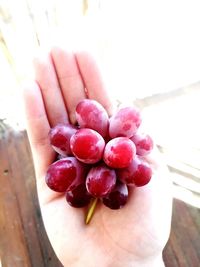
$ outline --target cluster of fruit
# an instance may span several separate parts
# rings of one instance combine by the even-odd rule
[[[113,116],[109,117],[104,107],[94,100],[84,99],[76,106],[76,119],[78,123],[77,127],[71,124],[61,125],[60,124],[51,129],[49,134],[50,142],[55,151],[60,155],[58,160],[49,166],[46,176],[46,184],[53,190],[59,192],[65,192],[67,202],[74,207],[83,207],[89,204],[92,199],[101,199],[106,206],[112,209],[118,209],[126,204],[128,196],[128,186],[142,186],[146,184],[150,181],[152,174],[152,170],[148,163],[144,160],[144,156],[150,153],[153,147],[153,142],[150,136],[139,132],[138,129],[141,123],[141,117],[139,111],[133,107],[125,107],[118,110]]]

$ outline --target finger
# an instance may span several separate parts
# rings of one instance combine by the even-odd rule
[[[52,162],[55,156],[55,154],[52,149],[49,142],[48,135],[50,128],[43,101],[41,92],[39,86],[34,82],[30,82],[23,86],[23,91],[25,111],[27,126],[27,131],[33,155],[35,166],[36,173],[37,177],[43,176],[45,173],[48,167]]]
[[[59,123],[64,123],[68,122],[68,117],[61,91],[59,85],[56,74],[50,54],[48,54],[34,59],[35,77],[35,78],[39,85],[41,90],[47,115],[51,128]]]
[[[75,109],[77,105],[81,100],[86,98],[85,92],[84,85],[77,66],[76,59],[73,53],[57,47],[54,47],[51,52],[52,57],[56,70],[57,75],[59,82],[63,95],[67,109],[68,109],[68,113],[71,123],[75,123],[76,122],[75,115]]]
[[[89,98],[97,101],[102,104],[109,114],[110,116],[112,113],[112,104],[107,91],[104,83],[99,69],[96,62],[95,62],[94,58],[86,52],[76,52],[76,57],[79,69],[85,85],[87,93]]]
[[[41,205],[50,201],[60,196],[61,194],[54,192],[48,188],[45,182],[45,176],[48,166],[52,163],[55,158],[55,153],[51,147],[49,142],[48,135],[50,127],[45,110],[44,104],[42,99],[42,95],[39,87],[35,82],[31,82],[31,83],[24,85],[24,102],[26,118],[27,126],[27,131],[32,151],[35,169],[37,181],[38,196]]]

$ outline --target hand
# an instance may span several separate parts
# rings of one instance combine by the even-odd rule
[[[120,210],[111,210],[102,205],[98,205],[90,224],[86,226],[84,222],[86,210],[72,208],[66,203],[64,195],[50,190],[46,185],[44,178],[47,169],[56,157],[49,143],[48,136],[49,129],[59,123],[75,122],[75,107],[80,100],[87,97],[99,101],[110,114],[112,106],[97,65],[90,55],[84,52],[75,53],[69,52],[57,47],[52,49],[50,53],[34,61],[36,81],[26,86],[24,93],[25,106],[27,122],[27,129],[32,151],[37,180],[37,187],[40,206],[46,231],[55,252],[64,266],[75,267],[83,266],[92,267],[112,267],[141,266],[145,267],[164,266],[162,260],[162,252],[169,236],[171,217],[171,200],[169,176],[165,166],[161,161],[160,157],[155,150],[148,160],[152,163],[154,174],[150,183],[144,187],[131,190],[128,204]]]

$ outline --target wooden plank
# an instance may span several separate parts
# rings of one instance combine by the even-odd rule
[[[57,258],[49,242],[48,238],[44,229],[44,227],[41,215],[37,196],[35,184],[35,176],[33,164],[32,160],[30,147],[26,132],[24,130],[23,135],[23,136],[21,140],[21,146],[24,145],[24,148],[26,152],[26,156],[27,160],[26,163],[26,168],[25,173],[29,174],[29,179],[26,179],[27,183],[27,188],[28,192],[31,197],[35,212],[34,213],[34,218],[36,222],[38,238],[40,243],[40,247],[43,257],[43,262],[44,266],[51,267],[62,267],[62,265]]]
[[[44,267],[57,267],[61,266],[53,251],[46,235],[42,221],[36,193],[34,174],[31,156],[26,134],[13,132],[12,131],[7,133],[0,141],[0,159],[1,163],[0,170],[0,181],[4,186],[0,190],[0,201],[1,205],[0,210],[0,226],[1,224],[0,234],[1,254],[3,267],[6,266],[11,267]]]
[[[198,209],[192,207],[179,200],[175,200],[173,208],[172,225],[170,239],[166,248],[164,252],[164,260],[166,264],[166,267],[176,266],[179,267],[196,267],[200,265],[200,248],[199,227],[195,224],[194,220],[189,211],[193,210],[193,212],[197,215]],[[200,220],[198,217],[198,221]]]
[[[200,83],[198,82],[191,85],[184,87],[179,88],[174,90],[163,93],[153,94],[155,95],[148,96],[144,98],[134,100],[134,104],[140,108],[145,108],[149,106],[159,104],[163,102],[170,101],[172,100],[170,99],[180,98],[178,97],[183,96],[197,92],[199,92],[200,88]]]
[[[157,145],[158,148],[160,152],[164,154],[166,159],[171,159],[172,162],[177,161],[182,164],[186,165],[188,168],[189,166],[188,170],[189,172],[193,172],[193,170],[200,170],[200,148],[198,148],[198,143],[197,143],[195,148],[190,147],[189,149],[188,146],[185,150],[185,153],[181,153],[183,152],[176,149],[178,148],[174,147],[172,148],[174,149],[167,147],[163,147],[161,144]],[[198,174],[198,177],[200,177],[200,171]]]
[[[0,140],[0,182],[1,186],[0,195],[0,231],[0,239],[1,257],[3,266],[26,267],[24,266],[31,267],[31,264],[24,234],[24,230],[21,222],[20,209],[15,190],[12,185],[12,175],[10,166],[9,162],[10,162],[6,147],[6,138]]]
[[[180,186],[195,193],[196,193],[197,196],[200,197],[200,187],[200,182],[197,182],[189,178],[184,175],[177,174],[176,172],[171,172],[171,176],[169,176],[173,179],[172,180],[175,184]],[[199,197],[199,202],[200,200],[200,198]]]
[[[173,248],[174,241],[172,240],[174,239],[173,232],[171,232],[170,240],[168,242],[164,250],[163,254],[163,258],[165,265],[165,267],[180,267],[178,260],[178,259],[175,252]]]

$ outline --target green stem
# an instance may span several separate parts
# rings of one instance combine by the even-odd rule
[[[89,224],[90,220],[91,220],[95,210],[98,200],[98,198],[94,198],[91,202],[90,206],[87,213],[85,223],[88,224]]]

